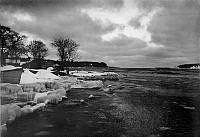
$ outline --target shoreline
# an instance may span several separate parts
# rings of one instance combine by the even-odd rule
[[[37,78],[31,79],[29,78],[37,75],[30,72],[29,70],[25,69],[21,76],[20,84],[1,83],[0,86],[2,91],[1,96],[2,100],[1,101],[1,110],[2,108],[1,117],[3,118],[1,124],[2,131],[4,127],[8,123],[12,123],[16,119],[20,117],[28,114],[45,107],[48,104],[57,104],[63,100],[63,99],[67,99],[67,92],[70,92],[71,89],[103,89],[104,87],[102,80],[106,80],[102,77],[108,77],[112,75],[119,76],[115,73],[107,73],[109,72],[104,73],[98,72],[84,71],[84,75],[82,75],[83,71],[77,71],[75,76],[75,72],[71,72],[71,76],[63,76],[58,78],[53,75],[49,75],[52,72],[45,70],[38,70],[34,69],[34,71],[38,71],[39,74]],[[98,76],[95,80],[89,79],[86,80],[84,77],[90,78],[91,77],[95,77]],[[79,100],[78,103],[84,103],[84,100]],[[89,97],[91,99],[95,97],[91,94]],[[45,76],[45,73],[49,74]],[[39,81],[33,81],[37,79]],[[34,82],[32,84],[31,80]],[[8,116],[6,119],[6,114]],[[13,114],[15,115],[13,118]]]

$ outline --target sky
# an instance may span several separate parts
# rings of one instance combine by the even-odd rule
[[[80,55],[80,61],[89,61],[106,62],[109,66],[122,67],[173,67],[187,63],[196,63],[200,62],[200,0],[0,0],[0,24],[8,26],[20,33],[28,36],[28,41],[35,40],[41,40],[46,44],[49,49],[49,54],[47,58],[57,60],[56,49],[51,46],[51,42],[57,37],[62,36],[67,36],[76,41],[80,46],[78,51]]]

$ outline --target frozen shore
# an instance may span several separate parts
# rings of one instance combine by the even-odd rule
[[[6,124],[11,123],[16,119],[20,117],[41,109],[45,107],[46,105],[51,104],[56,104],[60,102],[64,99],[67,99],[67,93],[72,89],[79,89],[84,88],[88,89],[97,88],[97,89],[104,88],[103,82],[101,80],[110,76],[116,75],[118,74],[110,72],[100,73],[101,72],[74,71],[70,72],[70,76],[57,76],[52,73],[48,70],[34,70],[38,73],[32,73],[29,69],[24,69],[21,76],[20,83],[18,84],[2,83],[0,84],[1,92],[1,130],[5,129]],[[80,100],[81,104],[84,100]],[[92,98],[94,95],[89,96]]]

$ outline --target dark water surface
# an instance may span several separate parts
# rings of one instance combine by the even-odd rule
[[[69,99],[66,100],[57,105],[48,105],[45,109],[26,116],[15,121],[8,128],[7,136],[13,137],[32,136],[79,137],[135,137],[200,137],[200,82],[199,71],[191,70],[180,70],[172,69],[168,70],[158,69],[115,69],[110,70],[117,72],[120,76],[120,81],[105,81],[104,85],[113,85],[112,88],[114,89],[112,93],[105,92],[101,90],[93,89],[74,89],[67,93]],[[90,94],[94,95],[95,99],[87,99]],[[84,99],[85,103],[77,103],[79,99]]]

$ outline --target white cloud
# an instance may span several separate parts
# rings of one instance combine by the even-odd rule
[[[119,35],[121,32],[122,31],[118,28],[116,28],[116,29],[108,33],[101,36],[102,40],[105,41],[109,41],[115,38],[120,37]]]
[[[25,22],[30,22],[35,21],[35,18],[29,14],[24,12],[18,11],[12,14],[10,15],[18,21]]]
[[[101,37],[103,41],[110,41],[116,38],[118,38],[122,35],[124,35],[131,38],[136,38],[141,40],[147,43],[147,45],[154,48],[157,47],[161,47],[161,45],[157,45],[157,44],[152,42],[152,38],[151,33],[147,30],[150,25],[153,18],[157,13],[161,11],[161,8],[155,8],[150,11],[148,11],[145,9],[139,8],[139,1],[135,0],[124,0],[124,5],[119,9],[109,9],[100,8],[82,9],[81,12],[88,15],[92,20],[97,22],[101,24],[103,28],[113,24],[117,26],[114,30],[102,35]],[[140,24],[138,27],[130,25],[130,22],[134,20],[136,21]]]
[[[106,26],[112,24],[116,24],[120,25],[129,24],[127,23],[131,21],[131,19],[136,18],[142,14],[142,12],[134,5],[133,1],[129,0],[126,0],[123,7],[119,9],[117,8],[110,9],[98,8],[82,9],[81,11],[82,13],[86,13],[93,21],[100,21],[100,23],[104,26]]]
[[[17,24],[17,22],[18,22],[27,23],[25,22],[30,23],[30,22],[32,23],[36,21],[36,18],[28,13],[27,12],[17,11],[13,12],[7,11],[3,11],[1,12],[0,13],[0,17],[4,18],[7,22],[6,22],[9,26],[13,26]]]
[[[117,62],[113,59],[111,58],[113,57],[108,56],[105,56],[102,58],[105,63],[106,61],[109,65],[113,65]]]
[[[150,43],[146,43],[148,44],[148,48],[164,48],[166,46],[159,44],[157,44],[153,42],[148,42]]]
[[[20,34],[22,34],[28,37],[26,39],[26,44],[30,44],[31,41],[35,40],[39,40],[45,43],[49,43],[48,42],[40,37],[38,37],[38,36],[33,34],[26,31],[21,31]]]

